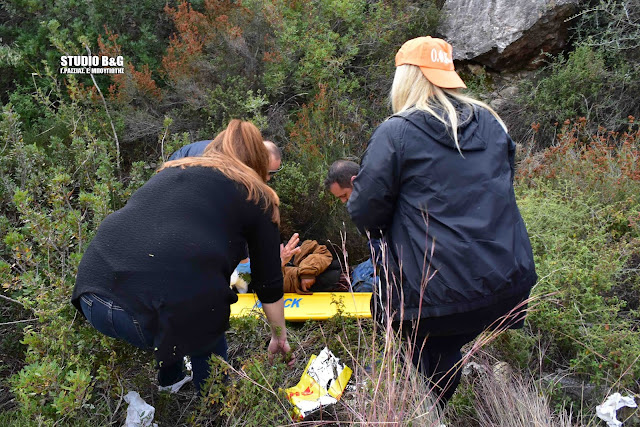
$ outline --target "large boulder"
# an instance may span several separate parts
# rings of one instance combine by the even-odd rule
[[[578,0],[446,0],[442,8],[443,16],[438,32],[453,46],[454,60],[471,60],[499,71],[529,68],[535,68],[538,61],[545,53],[557,53],[566,46],[569,23],[567,19],[576,13]]]

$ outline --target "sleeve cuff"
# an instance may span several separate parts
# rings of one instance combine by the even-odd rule
[[[281,299],[284,295],[284,291],[282,288],[278,289],[268,288],[264,288],[260,289],[256,289],[256,293],[259,299],[263,303],[273,303]]]

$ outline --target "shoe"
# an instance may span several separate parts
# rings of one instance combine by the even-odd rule
[[[158,386],[158,391],[168,391],[173,394],[178,392],[182,387],[182,386],[191,381],[192,381],[193,377],[192,367],[190,359],[187,355],[184,358],[184,366],[187,372],[183,379],[171,385],[165,386]]]
[[[183,379],[171,385],[165,386],[158,386],[158,390],[161,391],[168,391],[173,394],[177,393],[182,387],[182,386],[191,381],[192,381],[193,377],[192,375],[186,375]]]

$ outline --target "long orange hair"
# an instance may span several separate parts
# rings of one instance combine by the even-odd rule
[[[250,122],[234,119],[229,124],[227,128],[218,134],[215,138],[206,148],[201,157],[186,157],[164,163],[158,171],[171,167],[179,167],[183,169],[187,167],[197,166],[210,167],[216,169],[228,178],[241,184],[247,189],[248,193],[247,199],[257,204],[263,201],[265,212],[271,211],[272,221],[279,225],[280,218],[279,211],[279,199],[275,191],[266,184],[268,174],[269,154],[258,128]]]

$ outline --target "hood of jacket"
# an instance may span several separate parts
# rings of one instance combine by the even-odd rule
[[[450,148],[457,150],[452,129],[448,122],[448,115],[444,109],[438,105],[434,105],[433,108],[438,115],[444,118],[447,123],[444,123],[429,113],[413,108],[394,115],[400,116],[411,122],[419,132],[424,133],[426,137]],[[463,104],[452,100],[458,116],[458,125],[457,132],[460,151],[479,151],[487,149],[487,143],[483,138],[479,137],[479,120],[477,108],[472,104]]]

